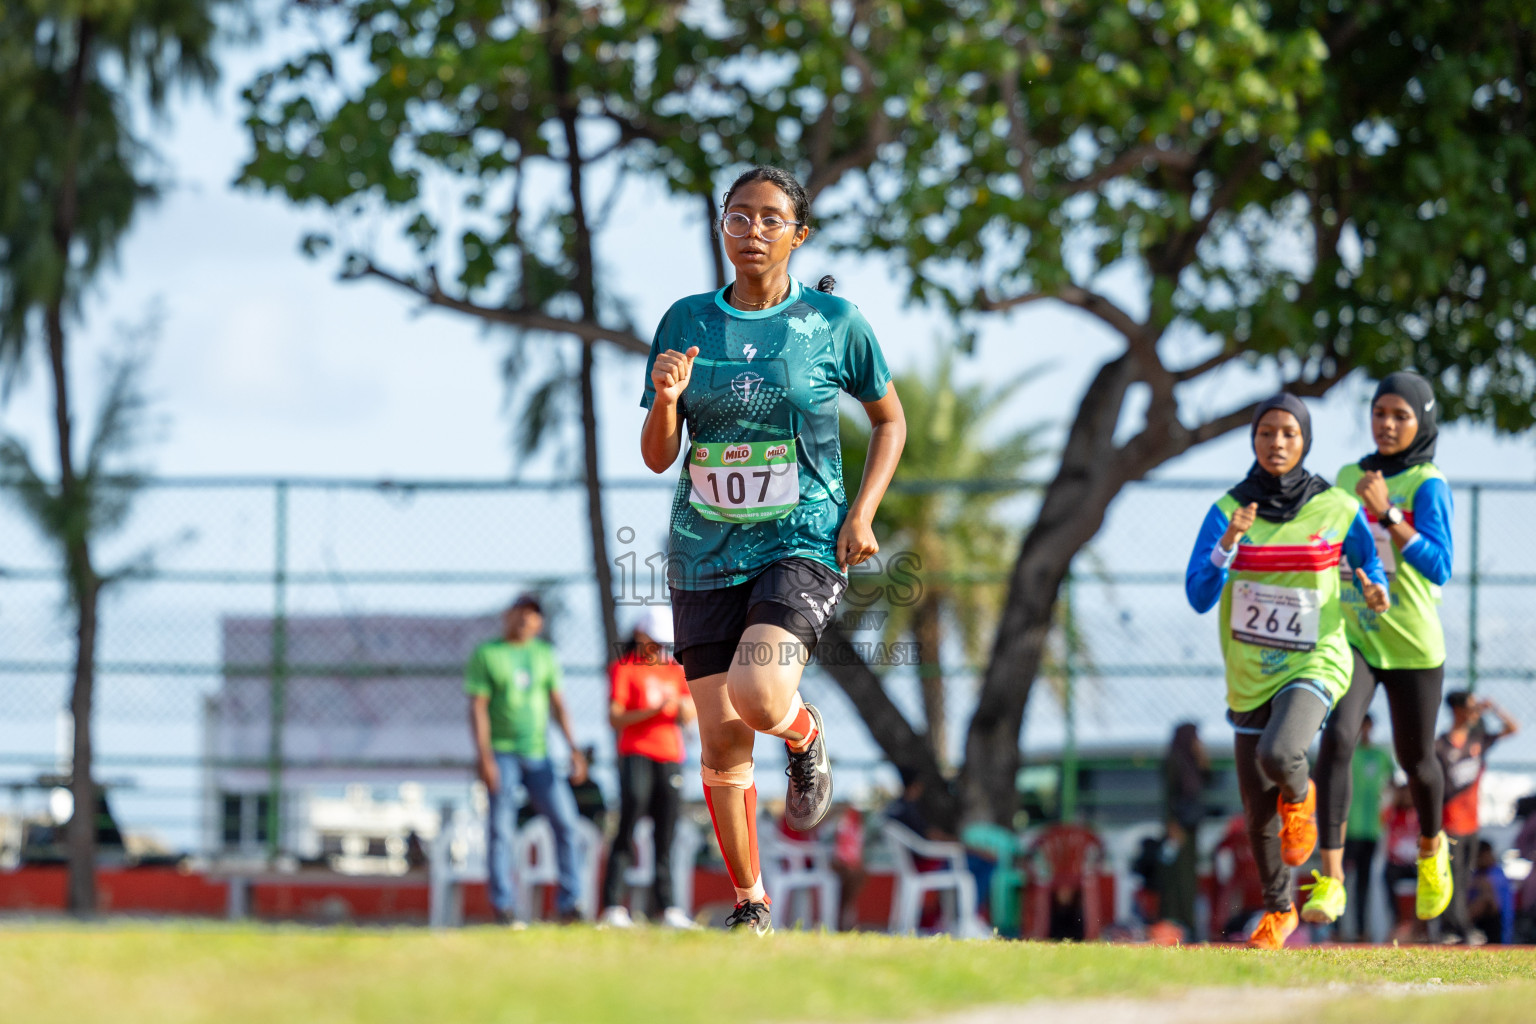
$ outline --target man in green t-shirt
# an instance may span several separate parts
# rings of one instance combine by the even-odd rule
[[[1363,939],[1369,918],[1367,906],[1371,890],[1372,867],[1382,829],[1382,794],[1395,772],[1394,758],[1386,749],[1370,745],[1374,719],[1367,713],[1362,722],[1359,744],[1351,761],[1351,795],[1343,853],[1346,871],[1353,871],[1354,885],[1346,912],[1353,916],[1354,936]]]
[[[576,806],[570,786],[556,774],[547,754],[546,739],[551,712],[572,752],[573,769],[581,773],[586,765],[575,740],[561,692],[561,672],[551,644],[539,638],[545,620],[537,595],[525,594],[517,598],[503,615],[503,637],[477,646],[468,663],[464,687],[470,698],[470,719],[477,757],[477,770],[489,796],[487,849],[490,901],[499,923],[512,924],[515,920],[511,854],[517,791],[521,783],[537,812],[549,821],[554,832],[558,873],[557,912],[562,922],[578,920],[579,872],[576,844]]]

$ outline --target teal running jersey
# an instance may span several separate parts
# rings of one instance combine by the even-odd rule
[[[672,507],[668,583],[680,590],[716,590],[744,582],[777,561],[792,557],[812,558],[836,570],[835,543],[847,511],[839,436],[839,391],[866,403],[884,397],[892,377],[870,325],[852,302],[805,287],[792,279],[788,298],[763,311],[741,311],[727,304],[724,290],[692,296],[674,303],[658,326],[647,365],[642,406],[649,409],[656,398],[650,373],[659,352],[699,347],[691,378],[679,401],[679,412],[687,430],[684,464]]]

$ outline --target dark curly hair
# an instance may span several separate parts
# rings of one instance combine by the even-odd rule
[[[735,192],[746,185],[758,182],[766,182],[774,185],[784,192],[793,205],[795,218],[802,226],[809,227],[810,209],[810,200],[803,186],[792,174],[780,168],[769,166],[756,166],[741,174],[732,184],[725,194],[722,203],[722,209],[727,209]]]

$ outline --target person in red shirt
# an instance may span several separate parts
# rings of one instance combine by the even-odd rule
[[[1495,743],[1514,735],[1519,729],[1518,723],[1505,711],[1486,698],[1479,698],[1464,689],[1447,694],[1445,701],[1453,716],[1452,728],[1436,740],[1436,752],[1442,764],[1445,781],[1444,796],[1444,830],[1453,841],[1451,855],[1455,889],[1450,906],[1442,918],[1441,942],[1477,945],[1487,940],[1473,925],[1468,910],[1467,897],[1472,883],[1477,846],[1479,790],[1489,751]],[[1492,732],[1484,727],[1484,717],[1490,714],[1499,719],[1500,731]]]
[[[661,910],[661,922],[669,927],[692,928],[693,922],[684,909],[675,905],[670,855],[680,804],[684,750],[681,726],[694,720],[696,713],[682,667],[670,656],[673,634],[671,615],[648,610],[635,625],[632,648],[610,666],[609,722],[616,733],[620,787],[620,819],[607,864],[603,893],[602,923],[616,927],[630,927],[634,921],[622,901],[624,875],[631,862],[633,829],[641,816],[652,818],[655,854],[653,910]]]

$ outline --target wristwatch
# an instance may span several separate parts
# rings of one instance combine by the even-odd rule
[[[1404,514],[1400,508],[1394,505],[1389,507],[1379,518],[1382,523],[1388,527],[1394,527],[1404,522]]]

